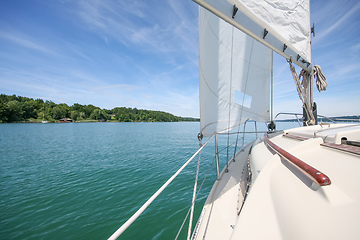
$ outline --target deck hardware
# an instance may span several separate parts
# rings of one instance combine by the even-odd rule
[[[299,61],[300,57],[299,53],[297,56],[297,61]]]
[[[342,138],[341,140],[341,144],[343,144],[353,146],[360,147],[360,141],[352,141],[345,139],[347,138]]]
[[[314,38],[315,36],[315,31],[314,22],[313,25],[311,28],[311,32],[313,35]]]
[[[200,133],[198,133],[197,137],[200,142],[203,138],[203,135],[201,131]]]
[[[276,125],[274,121],[271,121],[268,125],[268,129],[269,131],[273,131],[276,130]]]
[[[219,161],[219,157],[218,142],[218,138],[216,133],[215,136],[215,148],[216,164],[217,180],[220,180],[220,174]]]
[[[310,64],[310,63],[303,59],[301,59],[301,62],[307,65],[308,68]]]
[[[234,3],[233,8],[232,18],[233,20],[235,16],[238,10],[238,9]]]
[[[268,33],[268,29],[267,31],[265,27],[263,35],[263,39],[265,39],[265,38]]]
[[[284,53],[287,48],[287,45],[285,43],[283,46],[283,51]]]

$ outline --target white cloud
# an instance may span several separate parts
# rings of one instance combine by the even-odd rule
[[[331,18],[329,18],[329,16],[330,12],[323,13],[324,15],[324,19],[325,21],[329,21],[330,23],[326,29],[318,34],[316,41],[320,41],[330,34],[335,32],[339,28],[345,28],[344,26],[348,24],[347,20],[355,14],[359,14],[358,12],[360,8],[360,2],[357,2],[354,6],[352,1],[350,4],[347,4],[342,1],[333,1],[332,3],[327,5],[329,6],[325,9],[327,9],[332,12],[331,13]],[[336,4],[336,7],[332,6],[332,10],[328,8],[333,4]],[[345,9],[342,11],[340,10]]]
[[[30,97],[38,97],[68,103],[92,104],[109,109],[119,106],[133,107],[167,111],[177,115],[198,117],[198,7],[194,2],[173,0],[163,1],[149,1],[129,0],[125,1],[91,0],[63,1],[61,4],[50,2],[46,6],[52,5],[53,15],[65,28],[61,31],[43,21],[29,30],[18,26],[12,22],[8,22],[5,30],[0,30],[0,40],[18,47],[15,54],[8,52],[4,45],[0,47],[1,55],[0,84],[10,92]],[[358,94],[354,92],[360,88],[358,83],[360,65],[358,59],[360,47],[358,34],[354,36],[334,34],[349,26],[349,19],[354,20],[360,8],[360,3],[332,1],[325,3],[313,1],[323,8],[312,8],[319,23],[315,23],[317,30],[313,43],[314,61],[322,66],[329,83],[328,91],[320,95],[316,94],[322,114],[329,113],[332,105],[346,106],[340,109],[346,111],[348,99],[358,101]],[[301,112],[301,102],[298,98],[294,83],[288,65],[284,59],[274,53],[274,74],[276,111],[294,111]],[[338,103],[331,100],[335,95]],[[344,38],[352,40],[345,43]],[[38,3],[38,8],[44,3]],[[360,110],[353,108],[354,112]]]
[[[54,55],[59,55],[50,48],[46,48],[43,43],[41,43],[35,40],[33,40],[29,37],[23,34],[6,32],[7,33],[0,31],[0,38],[2,38],[12,43],[19,45],[23,47],[42,52],[43,53]]]

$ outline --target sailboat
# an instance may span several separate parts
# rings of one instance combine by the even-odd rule
[[[245,126],[248,121],[268,122],[268,129],[261,137],[242,147],[227,161],[223,171],[219,171],[218,150],[216,153],[217,178],[209,194],[194,228],[190,217],[188,239],[358,239],[360,235],[360,187],[357,178],[360,168],[360,124],[337,124],[325,122],[318,122],[317,106],[313,99],[314,75],[319,91],[326,89],[326,81],[320,67],[312,63],[311,48],[310,0],[267,1],[261,0],[193,0],[200,5],[199,16],[199,53],[200,125],[199,142],[208,139],[194,155],[119,229],[108,239],[116,239],[151,203],[207,144],[211,139],[215,139],[217,149],[217,137],[222,134],[238,133],[247,134],[247,130],[240,131],[239,125]],[[302,127],[280,131],[276,130],[276,123],[272,113],[272,60],[274,52],[284,57],[284,63],[289,65],[290,72],[303,105]],[[298,66],[302,69],[299,76],[294,65]],[[195,183],[193,203],[194,205],[197,187]]]
[[[44,114],[43,112],[43,118],[42,123],[48,123],[48,121],[46,119],[45,121]]]

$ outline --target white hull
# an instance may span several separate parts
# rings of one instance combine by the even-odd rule
[[[281,134],[268,138],[272,143],[285,150],[292,155],[326,175],[331,181],[330,185],[321,186],[292,164],[273,151],[264,141],[264,137],[248,145],[237,154],[235,162],[231,161],[228,172],[223,172],[220,179],[216,181],[204,206],[202,215],[192,239],[317,239],[321,238],[332,239],[358,239],[360,235],[360,189],[359,185],[360,157],[360,147],[341,145],[341,139],[345,137],[349,141],[360,141],[360,125],[344,125],[334,124],[329,125],[304,127],[288,130]],[[241,207],[245,194],[248,163],[252,174],[249,191],[243,206]]]

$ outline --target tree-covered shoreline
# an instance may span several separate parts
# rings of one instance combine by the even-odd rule
[[[146,110],[134,108],[118,107],[110,110],[106,109],[102,109],[93,105],[82,105],[75,102],[71,107],[64,103],[57,104],[51,101],[40,99],[35,99],[21,96],[0,94],[0,123],[27,122],[40,122],[44,120],[50,122],[57,122],[61,119],[66,118],[72,119],[72,121],[80,122],[103,121],[134,122],[168,122],[191,121],[199,121],[199,119],[193,118],[187,118],[175,116],[169,113],[158,111]]]

